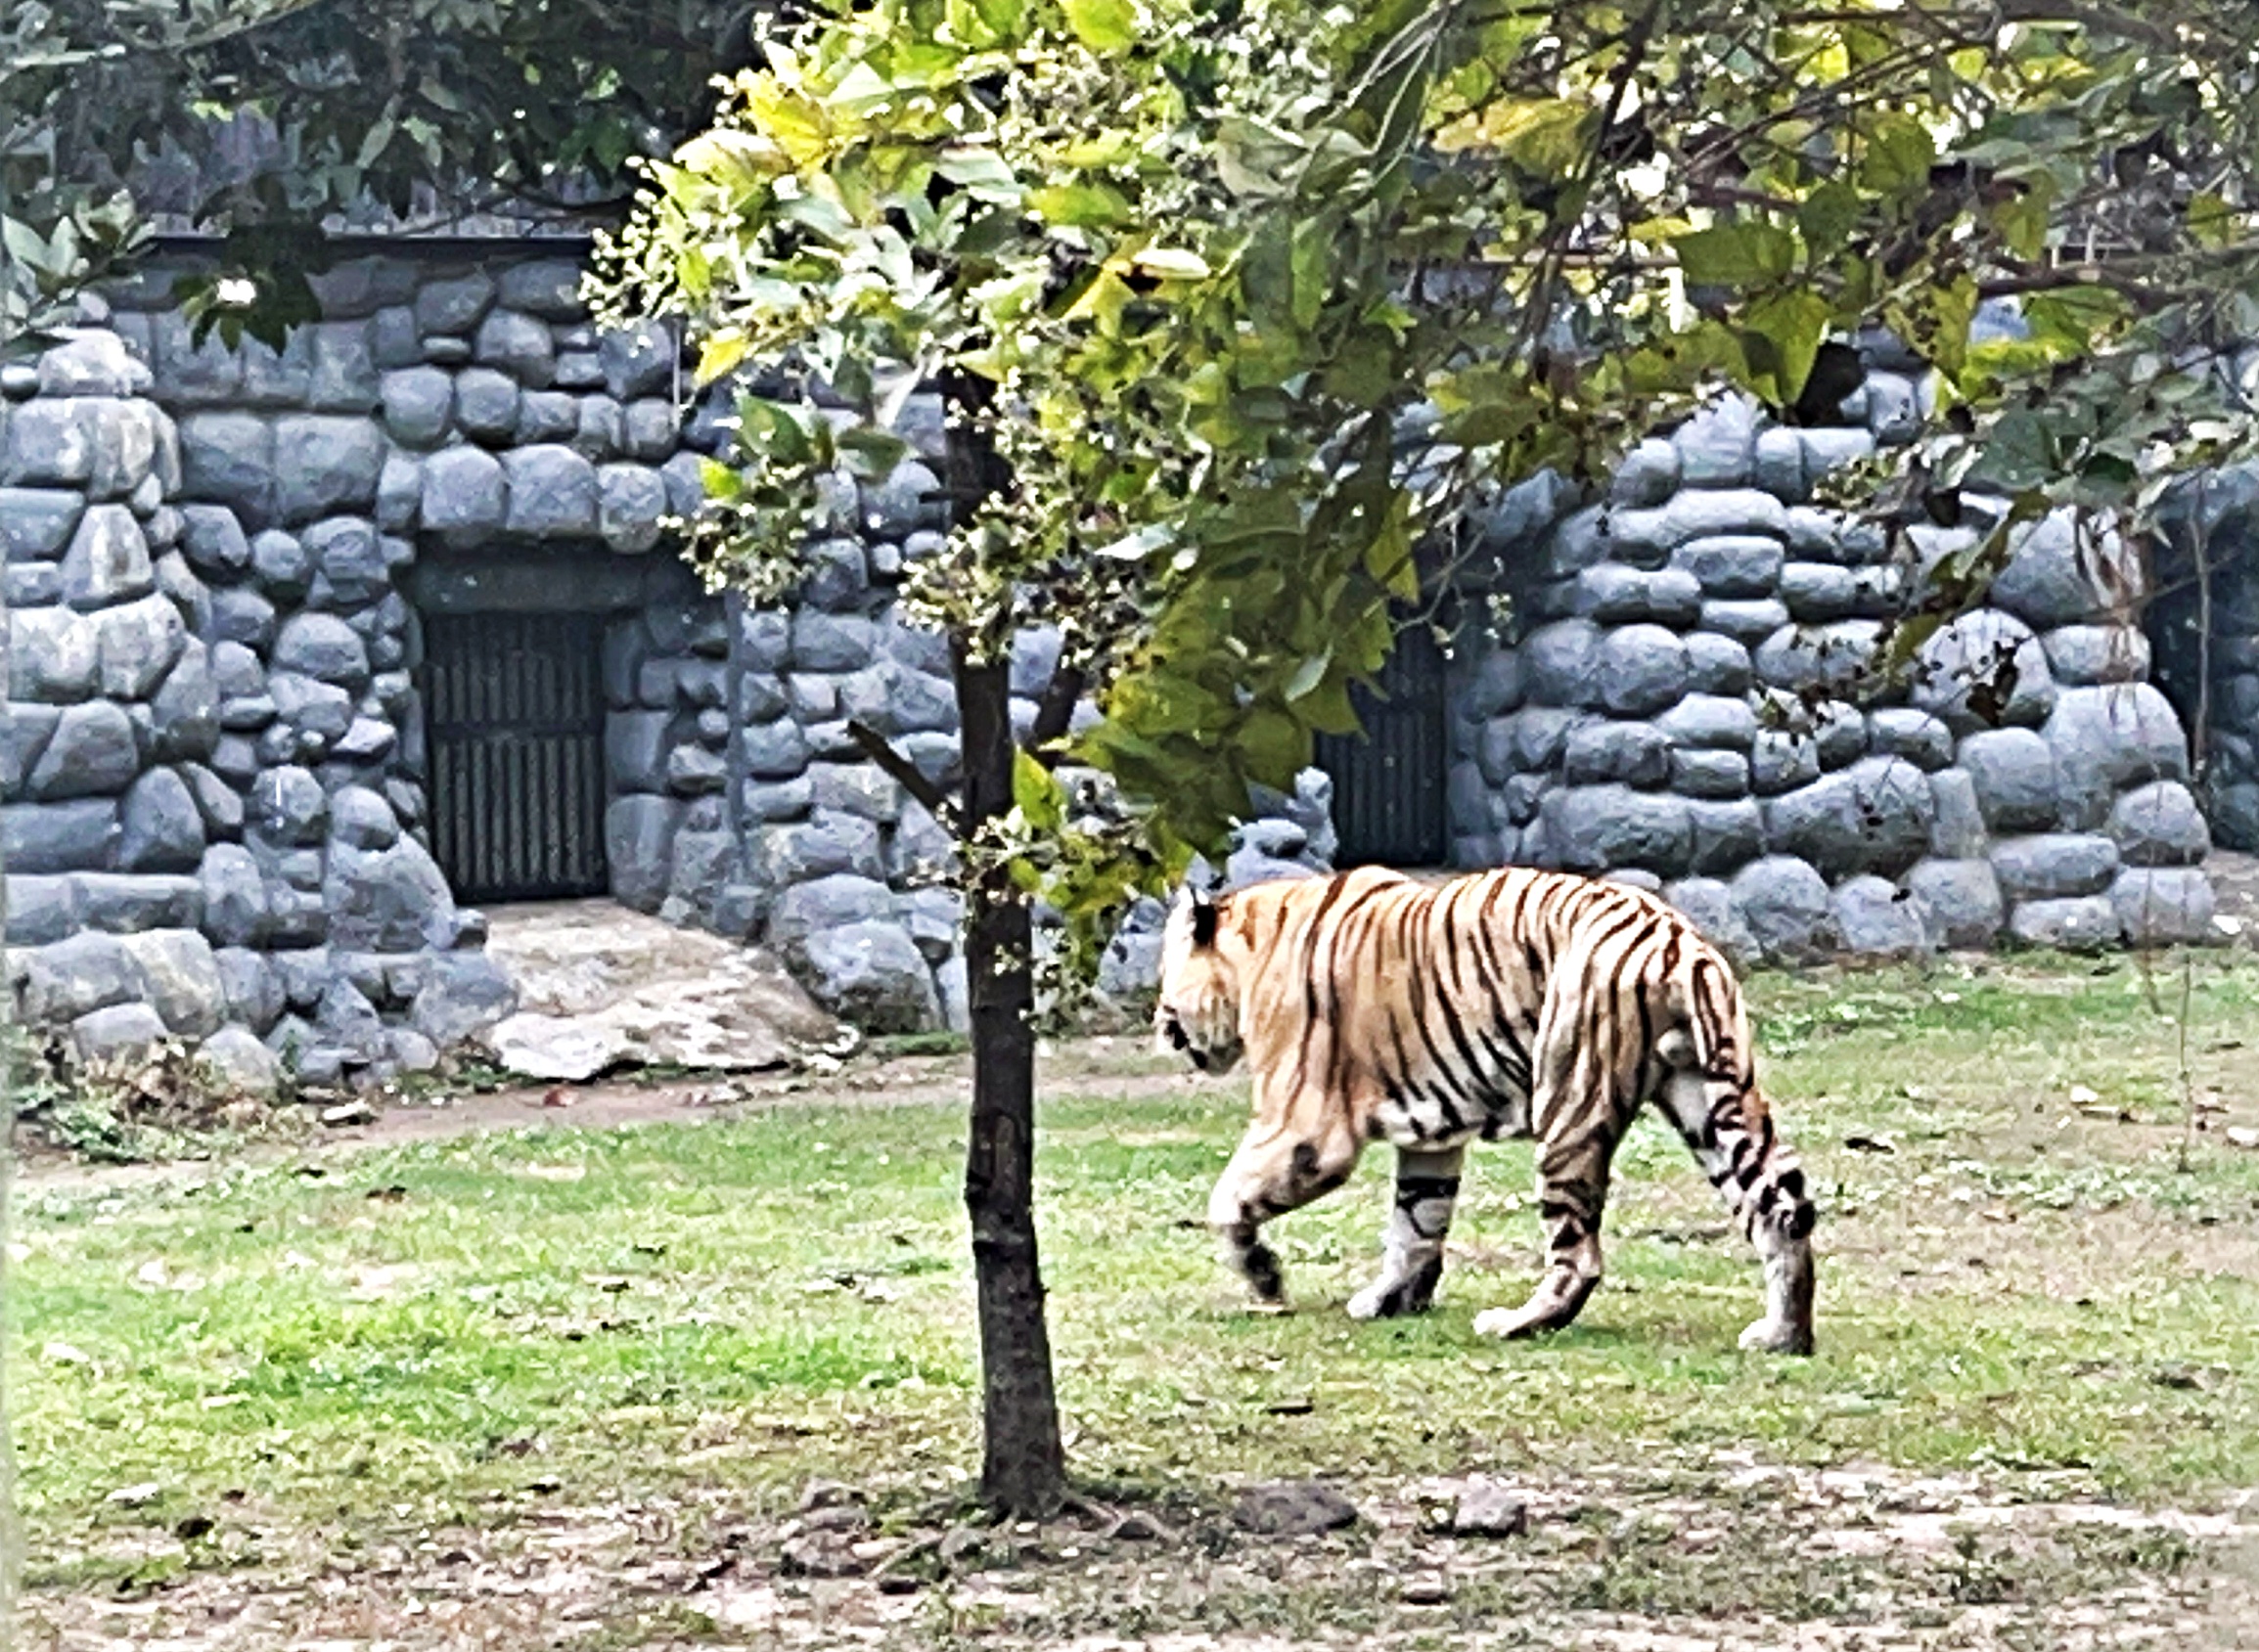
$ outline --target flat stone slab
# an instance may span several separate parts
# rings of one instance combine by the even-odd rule
[[[1307,1536],[1354,1525],[1358,1518],[1357,1508],[1337,1491],[1318,1481],[1277,1481],[1247,1487],[1233,1509],[1233,1521],[1242,1529],[1262,1536]]]
[[[1476,1537],[1515,1537],[1525,1535],[1529,1528],[1529,1510],[1525,1498],[1510,1485],[1477,1475],[1460,1491],[1449,1527],[1455,1535]]]
[[[837,1049],[843,1027],[815,1005],[770,953],[699,931],[679,929],[607,900],[503,907],[490,912],[487,953],[520,989],[520,1010],[480,1034],[477,1041],[506,1070],[534,1078],[571,1082],[622,1067],[664,1065],[700,1071],[744,1071],[785,1067],[813,1050]]]

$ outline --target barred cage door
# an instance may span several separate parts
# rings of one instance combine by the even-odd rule
[[[1318,737],[1316,761],[1333,781],[1333,816],[1339,842],[1337,864],[1344,868],[1369,864],[1411,868],[1439,867],[1449,862],[1450,830],[1447,809],[1448,750],[1444,657],[1429,625],[1417,621],[1401,631],[1394,649],[1377,679],[1378,693],[1360,688],[1351,700],[1365,730],[1362,735]]]
[[[426,616],[423,696],[427,719],[432,853],[460,899],[474,903],[602,895],[610,889],[604,838],[606,791],[602,660],[603,617],[597,614],[501,612]]]

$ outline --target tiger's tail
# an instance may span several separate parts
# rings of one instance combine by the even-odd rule
[[[1813,1348],[1814,1270],[1810,1240],[1817,1215],[1798,1157],[1779,1133],[1757,1083],[1752,1040],[1741,991],[1725,960],[1704,943],[1691,945],[1665,989],[1671,1026],[1657,1041],[1657,1051],[1670,1066],[1662,1106],[1764,1262],[1768,1314],[1742,1333],[1742,1347],[1809,1355]]]

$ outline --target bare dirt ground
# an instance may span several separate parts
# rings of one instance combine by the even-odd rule
[[[643,1074],[567,1086],[517,1080],[495,1089],[458,1089],[412,1096],[377,1094],[365,1121],[315,1127],[226,1147],[229,1164],[320,1158],[494,1131],[601,1130],[655,1124],[694,1124],[816,1098],[831,1104],[911,1105],[971,1098],[971,1058],[968,1054],[858,1056],[840,1064],[786,1072],[664,1077]],[[1071,1039],[1046,1047],[1041,1082],[1099,1099],[1212,1091],[1220,1097],[1237,1094],[1229,1081],[1205,1081],[1152,1053],[1143,1036]],[[127,1185],[200,1175],[201,1158],[104,1165],[25,1139],[18,1141],[14,1175],[25,1186]]]
[[[1086,1510],[1062,1522],[1005,1529],[872,1522],[850,1493],[818,1486],[803,1512],[783,1520],[742,1519],[725,1504],[660,1499],[600,1507],[524,1506],[484,1527],[337,1535],[331,1554],[266,1555],[256,1568],[195,1574],[140,1600],[68,1593],[35,1596],[22,1622],[23,1645],[73,1652],[129,1644],[169,1652],[392,1652],[460,1646],[1044,1647],[1068,1652],[1279,1652],[1352,1647],[1588,1647],[1619,1652],[1911,1652],[1921,1649],[2259,1647],[2259,1508],[2205,1515],[2139,1512],[2066,1498],[2027,1500],[1971,1477],[1919,1479],[1859,1467],[1824,1473],[1737,1466],[1727,1457],[1696,1473],[1638,1468],[1481,1488],[1523,1504],[1525,1528],[1492,1535],[1454,1535],[1450,1519],[1468,1483],[1433,1480],[1359,1490],[1352,1524],[1323,1532],[1250,1532],[1246,1509]],[[248,1498],[226,1521],[255,1539],[259,1510]],[[2079,1574],[2100,1556],[2106,1585],[2083,1588]],[[870,1575],[826,1577],[846,1553]],[[1319,1490],[1319,1520],[1350,1515]]]

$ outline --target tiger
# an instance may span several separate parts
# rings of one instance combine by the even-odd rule
[[[1513,867],[1427,883],[1378,867],[1180,896],[1163,925],[1155,1044],[1209,1074],[1229,1073],[1245,1054],[1253,1077],[1253,1118],[1212,1192],[1206,1222],[1259,1308],[1284,1307],[1283,1271],[1260,1227],[1342,1185],[1371,1141],[1396,1148],[1394,1193],[1379,1276],[1348,1299],[1348,1315],[1365,1320],[1427,1311],[1439,1282],[1467,1147],[1476,1139],[1535,1138],[1537,1198],[1548,1252],[1543,1275],[1520,1309],[1487,1308],[1473,1319],[1476,1334],[1515,1338],[1560,1329],[1575,1320],[1604,1274],[1600,1230],[1613,1154],[1640,1107],[1652,1100],[1692,1150],[1762,1262],[1766,1313],[1740,1335],[1742,1349],[1806,1356],[1814,1350],[1814,1203],[1795,1153],[1776,1130],[1756,1079],[1748,1014],[1733,968],[1682,915],[1647,891],[1571,874]]]

